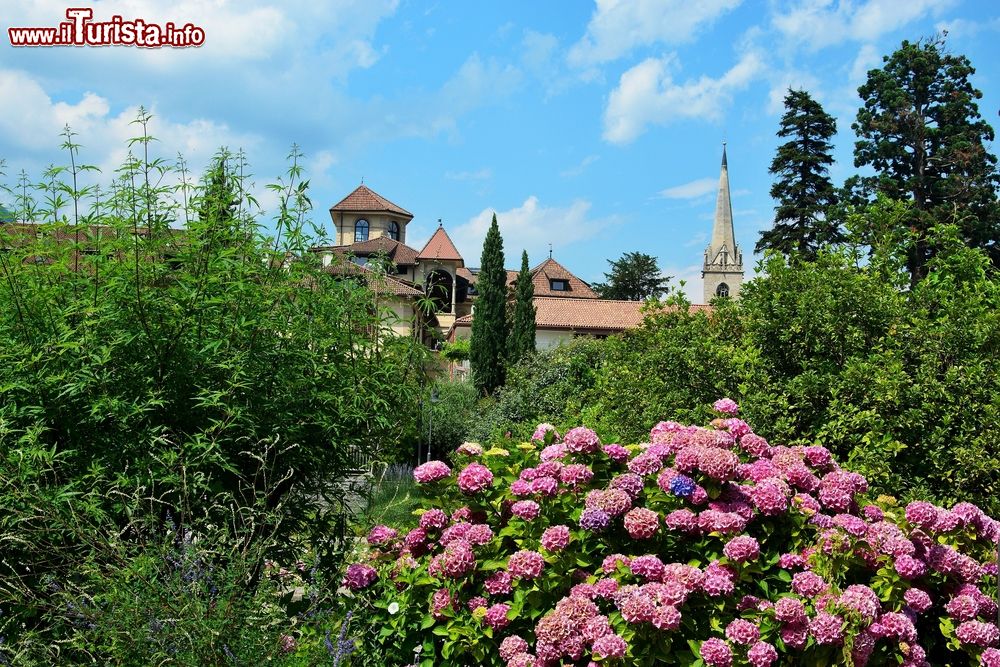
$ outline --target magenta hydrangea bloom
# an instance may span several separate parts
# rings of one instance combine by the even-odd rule
[[[484,587],[490,595],[507,595],[511,593],[513,588],[513,578],[510,572],[506,570],[499,570],[488,577],[484,583]]]
[[[628,647],[624,639],[615,634],[605,634],[594,641],[593,646],[593,652],[594,656],[600,659],[616,659],[623,658],[626,654]]]
[[[428,510],[420,516],[419,523],[420,527],[428,531],[439,530],[448,525],[449,519],[448,514],[437,508]]]
[[[956,635],[963,644],[967,644],[984,647],[995,646],[1000,640],[1000,631],[995,624],[979,621],[970,620],[962,623],[956,628]]]
[[[522,500],[514,503],[511,507],[511,511],[514,516],[529,521],[534,519],[540,514],[540,507],[537,502],[530,500]]]
[[[371,566],[364,564],[355,563],[348,566],[342,583],[347,588],[355,591],[365,589],[377,580],[378,576],[377,571]]]
[[[645,579],[654,581],[658,580],[662,577],[664,570],[664,564],[656,555],[644,555],[632,559],[629,565],[632,573]]]
[[[758,641],[750,648],[747,655],[747,659],[752,667],[769,667],[778,660],[778,653],[774,646],[766,642]]]
[[[450,467],[443,462],[435,460],[420,465],[415,468],[413,474],[415,481],[419,483],[428,483],[440,480],[449,477],[451,473]]]
[[[552,424],[546,423],[542,423],[537,426],[531,438],[534,441],[544,442],[547,434],[552,433],[552,437],[557,441],[560,437],[558,432]]]
[[[915,588],[909,588],[904,594],[904,600],[908,606],[916,612],[921,613],[928,610],[932,605],[932,601],[931,597],[926,591]]]
[[[717,638],[711,638],[702,642],[700,649],[700,655],[705,664],[714,667],[731,667],[733,660],[732,650],[726,642]]]
[[[379,546],[387,544],[393,541],[398,535],[398,531],[385,525],[375,525],[370,531],[366,539],[369,544],[373,546]]]
[[[510,622],[507,616],[510,609],[509,605],[502,603],[496,603],[489,607],[484,617],[484,621],[487,625],[495,630],[500,630],[506,627]]]
[[[740,563],[755,560],[760,556],[760,546],[757,540],[750,536],[742,535],[734,538],[725,545],[723,550],[725,555],[729,560]]]
[[[528,550],[521,550],[511,556],[508,561],[508,571],[515,577],[526,579],[535,579],[540,575],[544,567],[544,559],[541,554]]]
[[[818,644],[836,645],[842,643],[844,635],[845,624],[844,620],[840,616],[826,612],[821,611],[809,621],[809,630]]]
[[[1000,650],[993,648],[986,648],[980,656],[980,664],[984,667],[1000,667]]]
[[[550,552],[556,552],[561,551],[568,546],[570,539],[570,531],[568,527],[564,525],[558,525],[547,528],[541,538],[541,546]]]
[[[817,596],[828,588],[828,584],[819,576],[811,572],[806,571],[797,573],[793,575],[792,586],[793,591],[800,595],[810,598]]]
[[[528,653],[530,647],[526,640],[517,635],[511,635],[504,638],[500,645],[499,652],[501,659],[508,661],[518,654]]]
[[[629,453],[627,449],[621,445],[612,443],[604,446],[603,449],[604,454],[614,461],[619,462],[626,461],[629,457]]]
[[[739,413],[739,407],[737,403],[731,399],[727,398],[723,398],[718,400],[713,404],[713,408],[720,413],[733,416]]]
[[[760,637],[760,629],[753,623],[744,619],[734,619],[726,628],[725,633],[727,638],[734,643],[745,645],[751,645],[758,641]]]
[[[570,451],[576,453],[592,453],[597,451],[600,447],[600,442],[596,433],[590,429],[583,427],[577,427],[568,431],[563,438],[563,442]]]
[[[475,494],[485,490],[492,486],[493,480],[493,473],[485,466],[478,463],[470,463],[459,473],[457,481],[459,489],[466,494]]]
[[[646,508],[639,507],[631,510],[624,516],[624,525],[630,536],[634,539],[648,539],[656,533],[659,526],[659,517],[657,513]]]
[[[443,574],[447,577],[452,578],[461,578],[473,570],[476,564],[476,560],[469,542],[463,539],[458,539],[451,542],[447,545],[442,553],[442,560],[441,562]]]

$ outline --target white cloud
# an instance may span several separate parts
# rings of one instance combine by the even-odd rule
[[[773,16],[773,25],[789,40],[812,50],[816,50],[846,41],[872,42],[882,35],[898,29],[929,14],[938,15],[945,9],[955,4],[955,0],[869,0],[865,2],[854,2],[850,0],[801,0],[785,13],[778,13]]]
[[[850,76],[850,82],[856,84],[861,84],[866,80],[868,71],[877,67],[882,63],[882,57],[877,47],[872,44],[864,44],[859,50],[851,67]]]
[[[699,304],[704,303],[703,294],[703,280],[701,274],[702,264],[693,264],[684,266],[672,266],[664,268],[662,274],[672,277],[669,283],[670,287],[681,290],[689,301],[694,304]],[[680,282],[684,282],[683,287]]]
[[[795,90],[807,90],[814,99],[822,99],[821,84],[820,79],[811,73],[794,69],[770,72],[770,86],[767,110],[771,115],[783,113],[784,109],[784,99],[790,89]]]
[[[705,178],[698,179],[679,185],[667,188],[660,191],[659,196],[663,198],[674,199],[692,199],[704,196],[715,191],[718,186],[718,178],[705,177]]]
[[[591,154],[586,156],[577,164],[560,172],[560,175],[565,178],[572,178],[578,176],[584,172],[588,167],[599,159],[598,155]]]
[[[513,266],[523,250],[527,250],[533,265],[548,252],[549,242],[557,249],[594,236],[608,227],[617,223],[616,218],[594,219],[589,217],[591,205],[589,201],[579,199],[564,207],[541,205],[537,197],[532,194],[520,206],[504,211],[496,211],[499,228],[504,241],[507,264]],[[478,265],[482,250],[482,245],[494,214],[494,209],[488,207],[465,223],[448,232],[468,264],[474,266]]]
[[[947,32],[949,39],[961,39],[973,37],[983,31],[995,32],[1000,30],[1000,16],[986,21],[973,21],[961,18],[939,22],[934,28],[939,32]]]
[[[679,83],[674,81],[670,70],[676,67],[676,57],[649,58],[623,73],[617,87],[612,91],[604,115],[604,140],[622,145],[631,142],[645,131],[648,125],[665,124],[678,118],[721,119],[734,91],[746,88],[752,80],[760,75],[764,68],[762,60],[754,51],[743,55],[736,64],[719,78],[704,77]]]
[[[588,24],[586,34],[569,50],[568,59],[571,65],[584,67],[610,61],[625,55],[636,47],[658,43],[675,44],[691,41],[701,28],[711,23],[721,15],[739,5],[742,0],[700,0],[693,2],[689,0],[596,0],[596,8]]]

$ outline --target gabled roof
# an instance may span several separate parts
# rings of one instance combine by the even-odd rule
[[[549,258],[531,270],[535,297],[579,298],[588,299],[598,299],[599,295],[585,282],[581,280],[552,258]],[[551,280],[563,280],[567,282],[568,289],[563,291],[553,290],[551,286]],[[508,271],[508,285],[512,285],[516,279],[518,271]]]
[[[536,310],[536,329],[542,329],[602,334],[615,333],[639,327],[644,319],[643,307],[646,302],[558,297],[541,297],[533,300]],[[472,314],[457,319],[453,327],[470,327],[473,319]],[[690,312],[711,312],[712,307],[704,305],[690,305]],[[675,305],[664,309],[668,312],[675,309]]]
[[[379,276],[368,268],[349,261],[342,260],[323,268],[325,273],[337,276],[361,276],[369,288],[379,294],[389,294],[397,296],[424,296],[422,291],[405,282],[389,276]]]
[[[330,211],[359,212],[389,212],[412,219],[413,215],[401,207],[391,202],[362,184],[338,203],[331,207]]]
[[[439,226],[427,243],[417,256],[418,260],[440,260],[465,262],[462,257],[448,236],[443,227]]]
[[[416,264],[418,251],[400,242],[385,236],[381,236],[365,241],[358,242],[345,246],[327,246],[312,248],[313,251],[331,251],[339,255],[350,254],[360,257],[366,257],[380,253],[383,253],[398,266],[412,266]]]

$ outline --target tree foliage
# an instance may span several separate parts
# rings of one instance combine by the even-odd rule
[[[280,599],[263,588],[264,559],[291,564],[303,557],[330,574],[336,572],[350,514],[347,473],[368,458],[390,457],[414,428],[425,353],[410,341],[388,335],[388,310],[377,292],[353,281],[334,279],[308,249],[314,242],[300,152],[293,148],[288,174],[273,185],[279,213],[266,230],[251,194],[243,155],[221,152],[200,184],[184,164],[153,156],[148,114],[142,113],[128,158],[105,189],[83,184],[88,171],[68,130],[65,143],[69,166],[49,168],[39,182],[24,175],[7,191],[18,223],[0,226],[0,532],[0,634],[40,664],[157,664],[169,658],[193,664],[224,664],[223,643],[246,657],[266,655],[256,640],[276,645],[275,629],[290,627],[285,606],[261,609],[260,601]],[[196,583],[161,558],[194,542],[203,573],[213,572],[214,588],[181,590]],[[165,645],[147,638],[149,622],[164,631]],[[260,629],[257,639],[238,640],[246,625]]]
[[[852,126],[859,138],[855,145],[855,165],[873,167],[876,175],[852,180],[864,190],[911,202],[911,214],[904,224],[920,234],[906,262],[913,283],[926,275],[931,258],[938,250],[926,236],[930,227],[947,221],[956,224],[964,241],[972,247],[984,249],[996,264],[1000,261],[1000,213],[997,202],[996,158],[986,150],[986,144],[994,139],[994,129],[980,117],[977,102],[983,95],[969,80],[975,71],[966,57],[947,53],[943,38],[914,42],[904,41],[899,49],[884,59],[884,66],[870,71],[866,81],[858,90],[863,103]]]
[[[790,89],[784,99],[785,110],[777,135],[789,140],[779,146],[768,172],[777,177],[770,191],[771,197],[777,201],[774,225],[771,229],[762,231],[755,248],[757,254],[772,249],[787,255],[796,252],[803,257],[813,258],[819,248],[844,240],[839,224],[828,213],[838,200],[827,170],[833,163],[831,138],[836,134],[836,122],[807,91]]]
[[[667,291],[670,278],[661,273],[655,257],[639,252],[626,252],[618,260],[607,260],[611,266],[611,273],[605,273],[606,283],[595,284],[594,288],[603,299],[638,301],[661,298]]]
[[[521,265],[514,287],[515,295],[511,330],[509,337],[509,361],[514,363],[533,353],[535,349],[535,321],[536,309],[533,302],[534,294],[534,288],[528,262],[527,252],[523,250]]]
[[[503,240],[494,214],[490,228],[485,238],[481,258],[481,267],[477,283],[477,296],[471,332],[470,358],[474,383],[482,394],[491,394],[504,383],[508,341],[506,269],[504,265]]]

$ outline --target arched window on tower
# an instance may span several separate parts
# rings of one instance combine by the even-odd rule
[[[387,234],[391,240],[399,241],[400,232],[399,225],[396,221],[390,221],[388,224]]]
[[[355,236],[354,241],[357,242],[367,241],[369,238],[369,224],[367,220],[363,219],[359,219],[355,225]]]
[[[716,296],[721,297],[729,297],[730,292],[729,287],[726,283],[720,283],[716,289]]]

